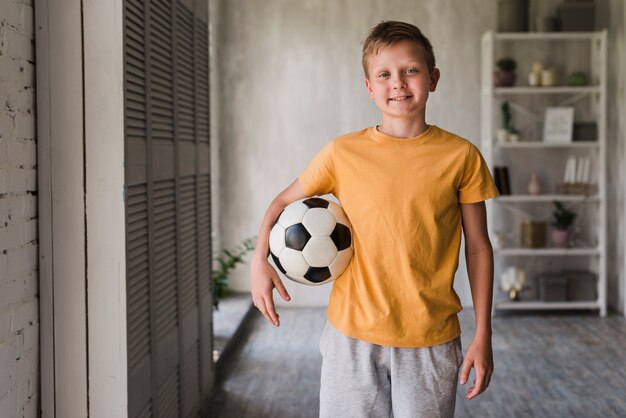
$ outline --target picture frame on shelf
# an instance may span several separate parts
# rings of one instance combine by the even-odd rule
[[[574,120],[574,107],[547,107],[545,110],[543,138],[543,142],[555,144],[564,144],[571,143],[572,139]]]

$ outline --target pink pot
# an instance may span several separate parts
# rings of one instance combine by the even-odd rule
[[[496,68],[493,73],[494,81],[494,87],[509,87],[514,86],[516,79],[516,71],[507,71]]]
[[[568,248],[571,235],[571,230],[552,229],[551,234],[551,239],[554,247],[559,248]]]

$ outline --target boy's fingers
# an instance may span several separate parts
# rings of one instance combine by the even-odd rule
[[[460,381],[461,385],[465,385],[469,377],[469,376],[471,369],[471,364],[469,360],[466,360],[463,364],[461,372],[461,379]]]
[[[277,277],[273,280],[273,282],[276,288],[281,296],[285,301],[289,301],[290,297],[281,279]]]
[[[258,309],[267,320],[271,322],[271,319],[268,314],[266,309],[262,298],[260,298],[256,305]]]
[[[489,386],[492,374],[492,372],[491,372],[489,373],[488,373],[485,380],[485,384],[484,388],[486,389]]]
[[[483,383],[484,379],[483,372],[477,372],[477,374],[476,383],[474,387],[470,389],[471,393],[471,395],[470,396],[468,391],[469,398],[467,399],[471,399],[479,394],[483,391]]]
[[[275,310],[274,303],[272,298],[271,296],[265,298],[265,305],[266,307],[272,323],[277,326],[279,325],[278,318],[278,316]]]

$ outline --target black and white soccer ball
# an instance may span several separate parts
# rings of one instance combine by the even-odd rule
[[[277,218],[272,228],[269,239],[270,254],[277,268],[290,279],[301,284],[315,286],[331,282],[338,278],[348,265],[353,254],[352,227],[342,208],[338,204],[319,197],[312,197],[303,199],[292,203],[286,207]]]

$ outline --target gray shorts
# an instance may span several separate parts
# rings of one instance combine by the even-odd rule
[[[320,396],[320,418],[357,418],[366,417],[379,418],[454,417],[455,401],[459,372],[463,359],[461,337],[433,347],[411,348],[390,347],[373,344],[349,337],[340,332],[326,320],[322,333],[319,346],[322,357]]]

